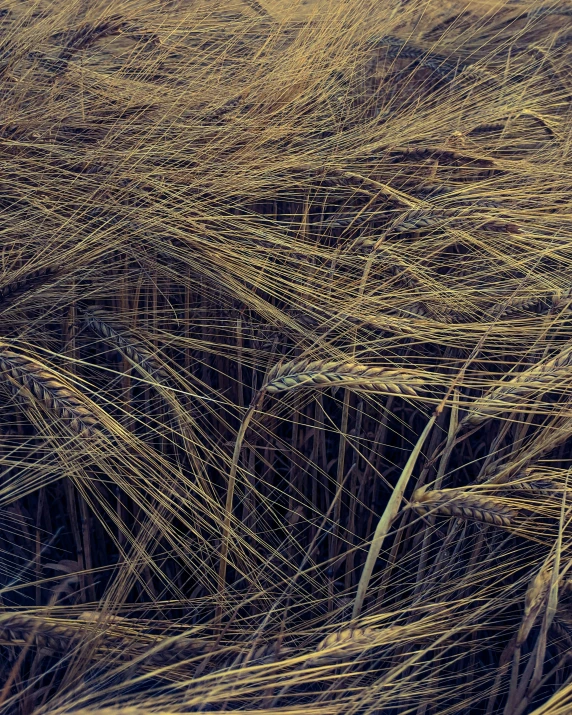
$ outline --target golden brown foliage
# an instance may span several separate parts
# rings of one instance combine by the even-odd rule
[[[571,7],[565,2],[420,0],[255,0],[14,1],[0,2],[0,374],[0,715],[249,713],[355,715],[512,715],[569,713],[572,701],[570,648],[572,379]]]

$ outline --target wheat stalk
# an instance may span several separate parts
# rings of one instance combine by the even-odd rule
[[[0,289],[0,303],[5,303],[16,297],[20,294],[32,289],[43,282],[50,277],[58,272],[59,267],[53,266],[44,266],[21,276],[12,281]]]
[[[363,649],[375,641],[376,629],[369,627],[364,628],[349,628],[336,632],[325,637],[319,644],[316,650],[307,663],[309,665],[333,663],[345,658],[350,653]]]
[[[436,514],[457,517],[462,519],[482,522],[506,527],[510,526],[513,520],[517,515],[517,511],[509,507],[493,497],[474,494],[455,489],[424,491],[420,489],[413,493],[409,506],[420,514]]]
[[[474,403],[461,425],[478,425],[490,418],[514,409],[520,405],[513,399],[523,397],[536,392],[545,392],[558,382],[568,371],[572,358],[572,346],[568,345],[558,355],[551,359],[537,364],[531,368],[517,375],[511,380],[497,388],[492,390]],[[512,398],[513,402],[509,402]]]
[[[93,412],[87,405],[83,395],[48,368],[34,358],[15,352],[9,348],[0,346],[0,368],[2,372],[1,376],[8,384],[11,390],[24,400],[24,404],[33,405],[35,397],[47,410],[53,413],[67,425],[73,432],[83,437],[90,437],[94,435],[99,427],[99,421]]]
[[[66,39],[65,45],[60,54],[59,59],[64,60],[69,60],[74,54],[100,39],[114,35],[119,34],[126,25],[126,21],[119,16],[115,16],[102,20],[94,24],[90,23],[85,23],[76,30],[70,33]]]
[[[524,611],[522,621],[517,636],[516,643],[517,647],[521,646],[528,636],[540,612],[548,597],[548,593],[552,577],[552,570],[545,564],[531,580],[527,589],[525,596]]]
[[[96,334],[112,345],[128,358],[137,367],[141,368],[150,375],[161,381],[168,381],[168,375],[161,363],[151,351],[135,341],[124,327],[115,323],[113,317],[100,310],[85,310],[84,319],[87,326]]]
[[[170,638],[163,638],[155,642],[138,642],[132,638],[108,632],[107,625],[132,627],[133,623],[130,619],[89,613],[81,614],[75,622],[59,623],[45,618],[20,614],[8,617],[0,621],[0,641],[7,645],[25,645],[33,633],[33,644],[38,648],[47,648],[62,653],[68,652],[70,648],[79,643],[87,635],[104,636],[106,648],[112,648],[115,654],[122,660],[137,658],[148,665],[161,666],[173,661],[204,653],[211,647],[206,641],[184,637]]]
[[[417,371],[412,370],[372,367],[356,363],[303,359],[276,365],[268,374],[261,391],[271,394],[295,389],[300,387],[325,388],[336,386],[346,386],[361,390],[367,390],[382,393],[410,396],[419,396],[420,386],[426,382],[427,378]]]
[[[452,63],[445,57],[414,46],[409,43],[394,36],[388,35],[370,39],[367,44],[376,48],[385,47],[389,58],[399,58],[412,59],[420,66],[432,70],[442,77],[468,70],[469,66],[462,63]]]
[[[507,302],[496,303],[490,310],[490,313],[496,318],[501,318],[519,311],[528,309],[538,305],[544,300],[540,297],[536,296],[529,296],[525,297],[512,298]],[[545,309],[549,309],[547,305]]]
[[[398,161],[404,158],[419,160],[435,159],[441,162],[456,162],[460,161],[478,163],[479,166],[493,168],[496,166],[496,162],[492,159],[471,156],[452,149],[443,149],[436,147],[414,146],[408,147],[397,147],[393,148],[388,152],[393,162]]]
[[[15,645],[25,645],[29,636],[34,632],[34,644],[39,648],[49,648],[57,651],[64,652],[70,647],[70,643],[81,634],[77,627],[55,623],[42,619],[29,616],[17,615],[4,620],[0,621],[0,639],[4,644]]]

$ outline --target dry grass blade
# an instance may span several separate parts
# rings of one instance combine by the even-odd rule
[[[359,583],[352,613],[352,618],[356,619],[360,615],[375,564],[384,541],[394,520],[398,513],[402,498],[422,448],[437,418],[437,413],[434,413],[428,421],[415,446],[411,453],[382,515],[376,527]]]

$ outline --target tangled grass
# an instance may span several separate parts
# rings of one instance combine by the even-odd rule
[[[0,217],[0,715],[137,715],[227,712],[285,715],[565,715],[572,707],[572,544],[571,477],[572,311],[571,7],[563,2],[422,0],[325,0],[317,4],[199,0],[5,1],[0,4]]]

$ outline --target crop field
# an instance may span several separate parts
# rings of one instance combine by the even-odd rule
[[[549,715],[570,715],[572,701],[572,4],[550,0],[306,0],[0,0],[0,715]]]

